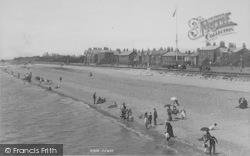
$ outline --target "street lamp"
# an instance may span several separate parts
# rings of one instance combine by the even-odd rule
[[[240,71],[242,72],[243,64],[243,59],[241,54],[240,57],[241,65],[240,69],[241,67]]]

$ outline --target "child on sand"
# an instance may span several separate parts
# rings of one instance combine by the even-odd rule
[[[165,144],[168,143],[168,142],[170,138],[169,134],[166,130],[164,131],[165,141],[164,142]]]
[[[184,109],[181,110],[181,115],[182,119],[185,119],[186,117],[186,110]]]

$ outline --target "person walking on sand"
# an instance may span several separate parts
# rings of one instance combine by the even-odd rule
[[[158,125],[157,124],[157,120],[156,120],[158,116],[157,117],[157,112],[155,108],[154,109],[154,114],[153,112],[154,122],[154,126]]]
[[[151,111],[148,118],[148,126],[149,124],[151,128],[152,125],[152,116]]]
[[[59,78],[60,82],[62,81],[62,77]]]
[[[167,128],[167,132],[169,135],[169,137],[174,137],[173,129],[171,124],[169,123],[171,122],[166,122],[165,127],[166,130]]]
[[[170,107],[167,109],[167,113],[168,117],[167,119],[168,121],[172,121],[172,111]]]
[[[144,121],[146,129],[148,129],[148,113],[146,112],[144,116]]]
[[[93,95],[94,105],[96,101],[96,91]]]

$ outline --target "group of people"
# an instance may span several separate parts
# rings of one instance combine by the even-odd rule
[[[28,73],[26,73],[22,79],[26,81],[31,82],[32,76],[32,72]]]
[[[206,133],[207,134],[205,134],[200,138],[198,138],[199,141],[203,141],[204,152],[209,152],[210,155],[211,153],[215,154],[215,144],[218,143],[217,139],[209,133],[209,130],[207,130]]]
[[[155,127],[157,124],[157,119],[158,117],[156,109],[154,108],[153,116],[151,112],[148,114],[148,112],[145,112],[144,116],[144,120],[145,126],[148,130],[149,126],[152,127],[152,119],[154,123],[153,123]]]
[[[183,109],[179,111],[177,108],[178,105],[179,107],[179,103],[177,99],[175,100],[173,100],[173,105],[171,110],[171,106],[169,105],[167,105],[168,109],[167,110],[167,121],[172,121],[173,119],[172,115],[174,114],[175,115],[181,114],[179,115],[181,115],[181,119],[185,119],[186,117],[186,111],[187,110]]]
[[[134,119],[134,117],[132,115],[132,110],[127,108],[124,102],[123,104],[120,108],[120,113],[121,111],[120,116],[121,118],[128,121],[133,121]]]
[[[97,100],[96,102],[96,100],[97,96],[96,98],[96,91],[93,95],[93,100],[94,104],[101,104],[106,102],[106,98],[102,98],[100,96]]]

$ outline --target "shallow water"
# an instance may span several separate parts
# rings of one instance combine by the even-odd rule
[[[5,74],[6,73],[1,73],[1,120],[0,139],[2,144],[31,143],[38,144],[36,143],[64,144],[64,154],[75,155],[95,154],[136,155],[187,155],[175,149],[167,148],[165,149],[161,141],[158,140],[146,133],[140,131],[140,127],[125,123],[117,119],[115,119],[99,112],[80,101],[76,101],[70,98],[61,96],[55,93],[49,92],[37,86],[26,84],[22,81]],[[109,150],[109,152],[102,152],[103,149]],[[95,150],[99,150],[99,152],[90,152]]]

